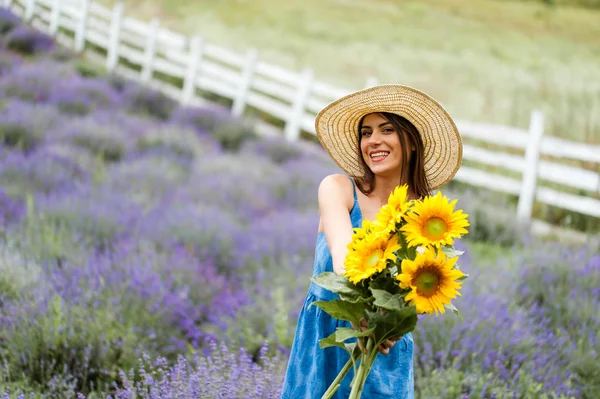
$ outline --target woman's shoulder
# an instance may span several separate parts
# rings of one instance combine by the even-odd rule
[[[319,186],[319,201],[341,201],[350,207],[353,205],[353,191],[354,189],[352,180],[349,176],[342,174],[332,174],[323,178]]]
[[[328,189],[339,190],[347,191],[348,187],[352,189],[353,185],[351,178],[349,176],[342,174],[331,174],[324,177],[320,183],[320,187],[324,187]]]

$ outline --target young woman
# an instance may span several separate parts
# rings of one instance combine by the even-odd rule
[[[420,91],[402,85],[381,85],[350,94],[330,104],[316,116],[316,131],[320,142],[334,160],[346,174],[336,174],[325,177],[319,186],[318,195],[320,221],[315,254],[313,276],[326,271],[342,274],[348,245],[352,237],[353,229],[361,226],[363,219],[373,220],[381,207],[386,204],[390,193],[400,184],[409,184],[409,200],[424,197],[451,179],[457,171],[462,159],[462,145],[459,132],[450,116],[438,102]],[[348,360],[348,354],[341,348],[333,347],[322,349],[318,341],[332,334],[337,327],[349,327],[349,322],[334,319],[317,307],[309,305],[314,301],[337,299],[336,295],[316,285],[311,284],[298,320],[282,392],[282,399],[319,399]],[[362,397],[370,399],[414,399],[413,352],[413,341],[411,333],[380,345],[380,352],[367,379]],[[350,371],[333,398],[344,399],[349,396],[352,371]]]

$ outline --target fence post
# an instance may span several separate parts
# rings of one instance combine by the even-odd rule
[[[112,10],[109,41],[107,51],[107,62],[106,67],[108,71],[114,70],[118,63],[119,57],[120,32],[122,26],[124,7],[124,2],[120,0],[115,4]]]
[[[83,52],[85,45],[85,35],[87,26],[87,22],[91,0],[82,0],[81,7],[81,11],[80,18],[78,22],[75,34],[75,52]]]
[[[188,65],[183,84],[181,102],[184,104],[190,104],[195,94],[197,72],[199,68],[202,56],[203,44],[203,38],[196,36],[191,39],[190,44],[190,52],[188,60]]]
[[[292,105],[292,107],[285,125],[284,132],[285,136],[288,141],[296,141],[299,137],[305,110],[305,105],[311,89],[313,78],[313,71],[307,68],[303,72],[300,79],[296,96]]]
[[[529,130],[529,138],[525,154],[525,167],[523,171],[522,185],[517,207],[517,219],[518,223],[525,226],[529,225],[532,215],[533,203],[535,198],[536,184],[541,143],[544,129],[544,116],[541,111],[533,110],[531,116]]]
[[[374,76],[370,76],[367,80],[365,86],[365,88],[369,88],[378,85],[378,79],[375,77]]]
[[[140,77],[142,82],[147,82],[151,79],[152,75],[154,58],[155,58],[157,36],[158,36],[160,21],[157,19],[153,19],[150,25],[150,34],[147,40],[146,45],[143,64]]]
[[[34,16],[34,12],[36,4],[36,0],[27,0],[25,8],[24,16],[23,18],[25,23],[30,23]]]
[[[256,49],[251,49],[247,54],[245,67],[242,73],[241,81],[235,98],[233,102],[232,111],[231,110],[233,116],[238,117],[242,115],[246,104],[246,102],[251,86],[252,79],[254,75],[257,63],[258,53]]]
[[[53,0],[52,3],[51,13],[50,17],[49,30],[50,35],[54,36],[58,33],[60,15],[61,11],[60,10],[60,0]]]

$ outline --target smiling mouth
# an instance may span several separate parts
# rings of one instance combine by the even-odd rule
[[[386,158],[389,154],[389,152],[385,151],[380,151],[378,152],[374,152],[370,154],[370,157],[372,161],[377,162],[381,161]]]

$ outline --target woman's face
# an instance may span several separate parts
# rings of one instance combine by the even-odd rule
[[[402,150],[398,133],[392,124],[380,114],[372,113],[364,117],[360,132],[361,136],[360,146],[362,155],[367,165],[375,175],[386,175],[399,174],[402,166],[403,151]]]

